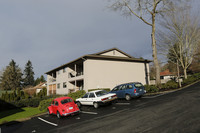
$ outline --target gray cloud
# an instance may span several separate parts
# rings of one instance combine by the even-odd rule
[[[105,7],[109,4],[106,0],[102,1],[86,0],[82,1],[74,0],[73,1],[61,0],[57,1],[53,0],[19,0],[15,1],[1,0],[0,3],[0,59],[0,70],[2,70],[13,58],[23,69],[25,64],[28,60],[32,61],[36,77],[62,64],[64,64],[83,55],[97,52],[114,47],[116,47],[133,56],[151,59],[151,47],[150,28],[136,18],[128,19],[121,17],[119,13],[108,11]]]

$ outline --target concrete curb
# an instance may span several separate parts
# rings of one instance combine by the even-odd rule
[[[180,88],[167,91],[158,92],[154,93],[147,93],[143,96],[145,97],[146,96],[153,96],[163,94],[174,92],[184,89],[199,82],[200,82],[200,80],[196,81],[190,84]]]

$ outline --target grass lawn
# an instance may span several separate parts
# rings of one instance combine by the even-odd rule
[[[7,122],[14,121],[19,119],[26,118],[39,114],[44,112],[45,111],[41,111],[37,108],[29,107],[24,107],[26,108],[16,109],[6,111],[0,112],[0,124]],[[4,116],[6,117],[3,117]]]

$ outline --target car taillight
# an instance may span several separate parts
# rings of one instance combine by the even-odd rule
[[[118,95],[114,95],[114,96],[111,97],[113,98],[117,96]]]
[[[134,93],[136,93],[136,89],[134,89]]]
[[[103,101],[107,100],[109,98],[102,98],[104,99],[100,99]]]

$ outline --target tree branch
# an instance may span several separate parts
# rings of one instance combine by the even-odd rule
[[[125,5],[130,11],[132,13],[137,17],[142,20],[142,21],[148,25],[152,26],[152,24],[148,22],[141,16],[137,15],[137,12],[136,14],[128,4],[126,1],[127,0],[123,0],[125,4]]]

